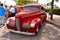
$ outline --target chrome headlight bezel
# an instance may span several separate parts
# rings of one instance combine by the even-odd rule
[[[6,24],[9,24],[9,20],[8,21],[7,19]]]
[[[35,23],[34,21],[30,23],[30,27],[35,27],[36,21]]]

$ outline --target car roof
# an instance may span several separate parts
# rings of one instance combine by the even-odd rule
[[[19,8],[24,7],[22,6],[16,6]]]
[[[34,3],[25,5],[26,6],[35,6],[40,7],[41,5],[37,3]]]
[[[16,7],[21,8],[25,6],[32,6],[41,7],[41,5],[37,3],[32,3],[30,4],[29,4],[21,6],[18,6]]]

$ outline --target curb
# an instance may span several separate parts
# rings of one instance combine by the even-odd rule
[[[45,21],[53,25],[58,27],[59,29],[60,27],[60,25],[58,25],[54,23],[47,20]]]

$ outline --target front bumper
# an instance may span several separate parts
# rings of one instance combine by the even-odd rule
[[[35,35],[35,33],[31,33],[25,32],[17,31],[9,29],[9,31],[10,31],[14,33],[22,34],[29,35]]]

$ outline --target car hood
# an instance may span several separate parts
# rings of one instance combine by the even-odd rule
[[[20,17],[25,17],[32,16],[40,12],[38,11],[34,10],[36,11],[29,10],[27,11],[25,10],[20,12],[15,16]]]

